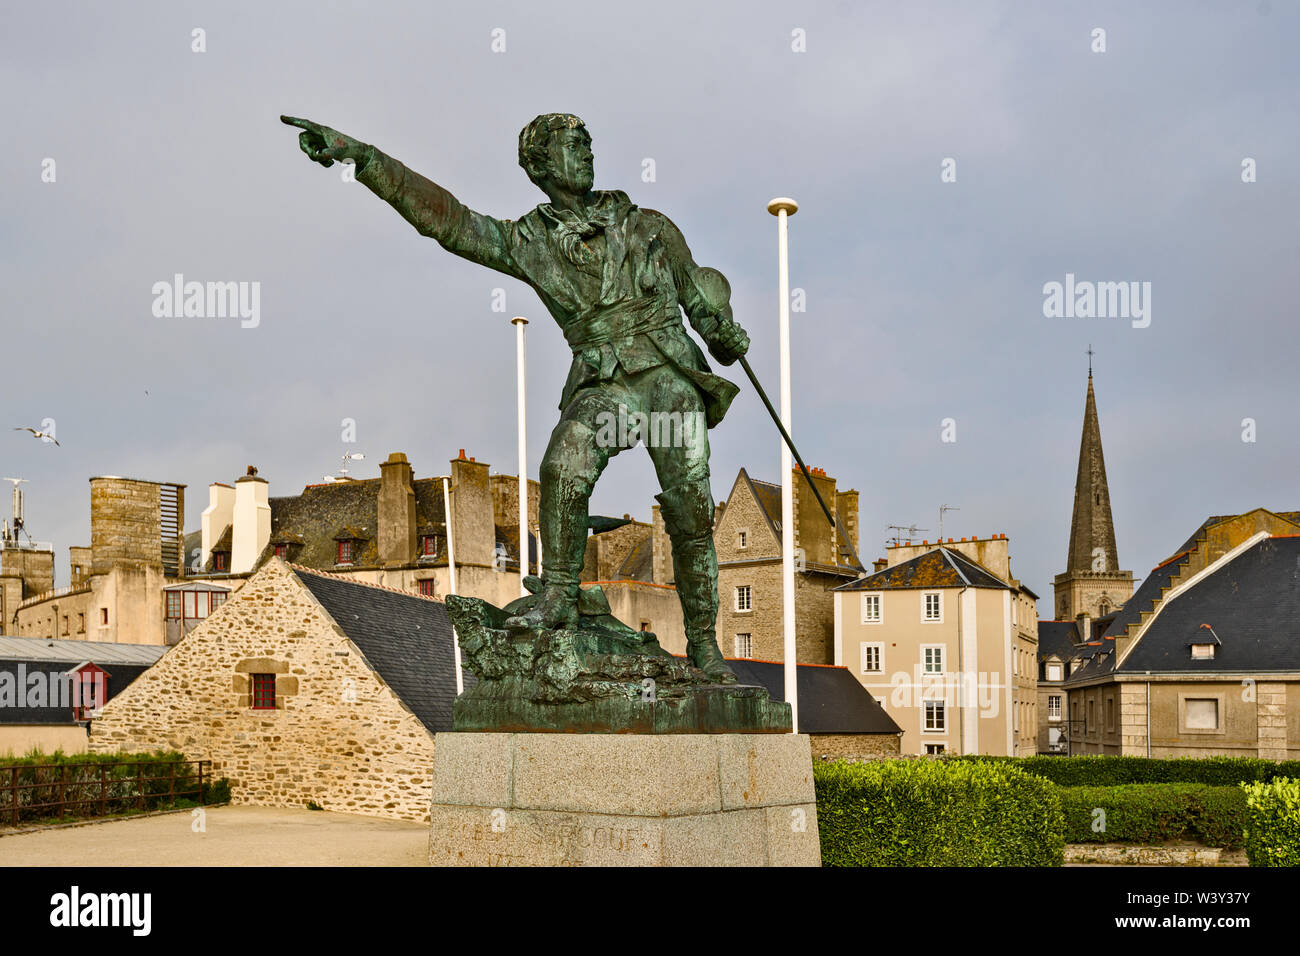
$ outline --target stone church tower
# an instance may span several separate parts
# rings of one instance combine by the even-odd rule
[[[1133,594],[1132,571],[1120,571],[1091,370],[1090,366],[1076,483],[1066,571],[1054,578],[1054,609],[1057,620],[1073,620],[1083,613],[1093,618],[1103,616],[1121,607]]]

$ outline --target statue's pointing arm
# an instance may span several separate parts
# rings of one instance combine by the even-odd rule
[[[282,122],[305,130],[300,136],[300,148],[316,162],[329,167],[335,160],[355,162],[357,180],[390,205],[421,234],[435,239],[450,252],[518,278],[522,278],[511,256],[513,223],[477,213],[460,203],[450,192],[373,146],[356,140],[328,127],[291,117],[282,117]]]

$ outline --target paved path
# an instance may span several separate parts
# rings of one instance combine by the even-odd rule
[[[242,866],[249,865],[342,866],[427,866],[429,825],[332,812],[246,806],[226,806],[206,809],[206,832],[195,832],[190,811],[0,836],[0,866],[65,866],[88,865],[137,866]]]

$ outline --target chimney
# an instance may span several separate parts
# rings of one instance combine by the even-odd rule
[[[454,539],[457,564],[492,566],[495,554],[496,536],[493,501],[490,489],[488,463],[477,463],[474,458],[465,458],[463,448],[459,457],[451,461],[450,498]]]
[[[652,542],[652,575],[653,583],[664,585],[675,585],[675,574],[672,562],[672,547],[661,512],[660,505],[656,504],[651,508]],[[715,508],[715,530],[717,525]]]
[[[888,559],[882,557],[874,560],[873,565],[873,573],[878,572],[884,569],[888,566]]]
[[[256,475],[256,470],[250,466],[248,474],[239,478],[235,483],[232,521],[233,529],[230,573],[239,574],[251,571],[269,541],[271,526],[271,513],[269,505],[269,486],[267,480]]]
[[[415,498],[413,483],[413,470],[404,453],[394,452],[380,465],[381,481],[378,499],[378,522],[377,541],[380,564],[385,567],[406,567],[415,561],[417,528]]]
[[[209,487],[209,505],[201,514],[201,552],[199,566],[206,567],[211,557],[211,551],[213,546],[227,528],[232,525],[235,500],[235,487],[226,484],[213,482]]]

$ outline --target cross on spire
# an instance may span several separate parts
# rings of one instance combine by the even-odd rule
[[[1087,351],[1088,359],[1088,369],[1089,377],[1092,378],[1092,357],[1094,352],[1089,344]]]

